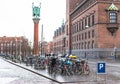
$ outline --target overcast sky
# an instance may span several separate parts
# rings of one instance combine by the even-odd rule
[[[44,34],[45,40],[47,41],[51,41],[55,30],[59,27],[61,26],[63,18],[64,19],[65,19],[66,5],[66,0],[0,0],[0,36],[24,36],[30,40],[28,41],[33,41],[33,36],[34,26],[32,18],[32,2],[34,2],[36,6],[39,6],[40,1],[41,3],[41,9],[39,29],[39,40],[41,39],[40,36],[41,25],[43,24]]]

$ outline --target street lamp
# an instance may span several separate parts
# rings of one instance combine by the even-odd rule
[[[15,56],[17,60],[17,40],[16,38],[15,40],[16,46],[16,50],[15,54],[16,56]]]
[[[12,40],[10,43],[10,53],[12,56]]]
[[[114,53],[115,59],[116,59],[117,47],[115,45],[114,49]]]
[[[5,41],[5,47],[6,57],[7,55],[7,41]]]
[[[21,56],[21,44],[22,40],[20,40],[20,47],[19,56],[20,64],[22,59]]]
[[[65,51],[66,42],[65,44],[66,38],[68,36],[64,35],[63,38],[63,44],[62,49],[63,47],[62,51],[63,49],[62,54],[66,55],[65,54],[66,50]]]
[[[32,55],[31,48],[32,50],[31,44],[32,42],[30,40],[29,45],[29,55]]]
[[[89,28],[88,24],[87,26],[86,24],[85,28]]]
[[[40,48],[40,54],[42,57],[42,51],[43,53],[42,48],[42,41],[39,42]]]

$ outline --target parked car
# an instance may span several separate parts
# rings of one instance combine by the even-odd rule
[[[69,58],[74,59],[76,59],[78,57],[74,54],[73,54],[69,56]]]
[[[3,57],[7,54],[1,53],[0,52],[0,56]]]

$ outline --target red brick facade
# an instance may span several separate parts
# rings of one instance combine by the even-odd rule
[[[66,46],[65,41],[66,37],[65,36],[65,25],[63,23],[60,28],[59,26],[58,30],[57,28],[55,32],[54,30],[53,44],[53,53],[58,54],[64,54],[65,52],[65,44]]]
[[[48,42],[47,46],[47,50],[46,54],[49,53],[47,54],[52,53],[53,53],[53,42],[51,41],[49,42]]]
[[[24,60],[25,56],[30,56],[31,54],[31,48],[29,44],[28,39],[26,39],[26,38],[22,36],[18,37],[9,37],[3,36],[5,37],[0,37],[0,52],[1,54],[5,54],[19,58],[20,54]]]
[[[102,55],[99,52],[109,51],[107,55],[110,55],[114,48],[116,46],[118,51],[120,47],[120,31],[119,27],[120,21],[120,11],[119,13],[120,7],[120,1],[118,0],[65,0],[67,1],[66,8],[66,25],[65,23],[67,37],[66,40],[67,43],[65,44],[68,44],[66,51],[69,53],[73,53],[78,55],[79,56],[84,56],[86,52],[90,56],[95,56]],[[112,3],[119,9],[117,10],[108,10],[108,9],[112,4]],[[111,18],[112,20],[112,21],[116,20],[116,22],[110,22]],[[116,14],[116,17],[113,15]],[[104,53],[105,56],[107,54],[105,53]],[[111,17],[110,15],[111,12]],[[92,52],[95,51],[97,52]],[[112,14],[113,13],[115,14]],[[102,54],[103,55],[103,52]]]
[[[34,26],[34,37],[33,50],[33,55],[38,56],[39,54],[39,42],[38,44],[39,38],[38,40],[39,36],[38,38],[39,34],[39,20],[41,19],[37,18],[33,18]]]

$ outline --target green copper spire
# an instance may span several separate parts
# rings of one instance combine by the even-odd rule
[[[36,18],[40,17],[40,12],[41,4],[40,2],[40,6],[34,6],[34,3],[32,3],[32,10],[33,14],[32,12],[33,17],[37,17]]]
[[[62,25],[64,25],[64,19],[62,19]]]
[[[106,9],[109,11],[118,11],[119,10],[113,3]]]

